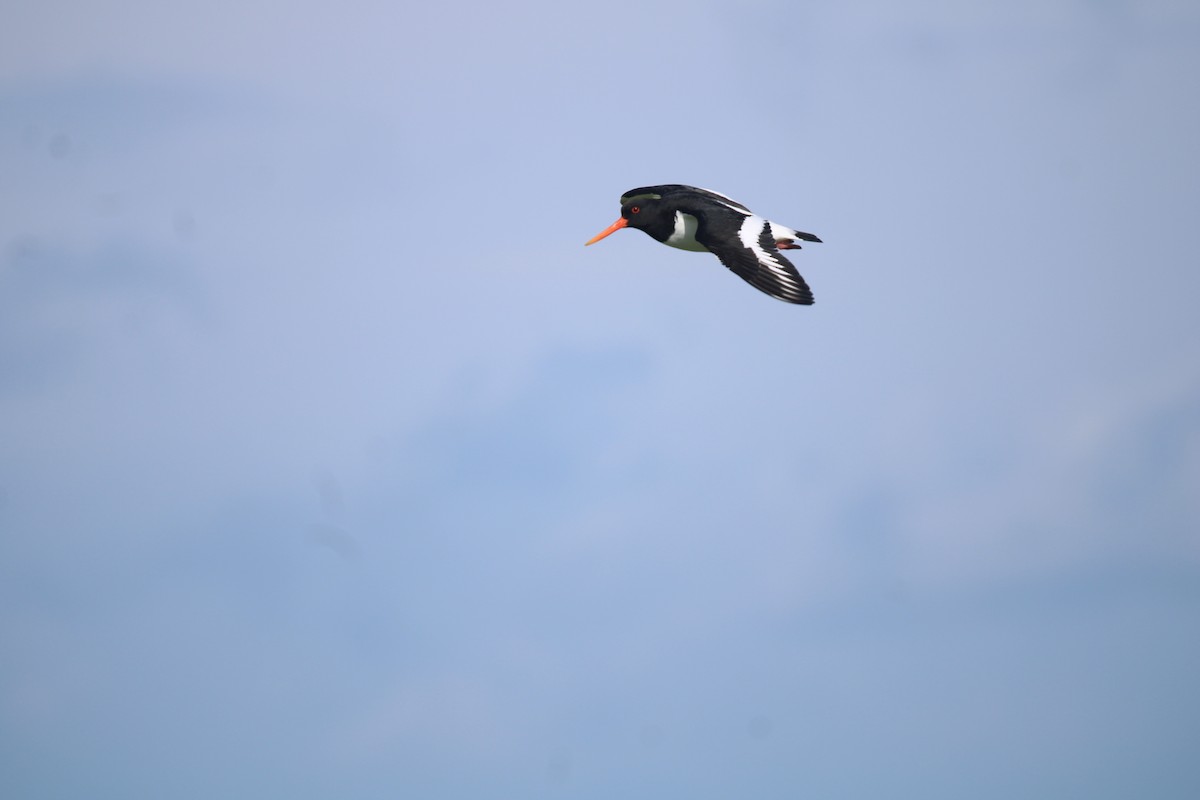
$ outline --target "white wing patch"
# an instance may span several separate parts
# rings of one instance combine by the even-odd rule
[[[777,259],[775,255],[765,250],[760,243],[760,238],[768,221],[761,217],[751,214],[745,218],[739,230],[739,239],[746,248],[752,251],[760,264],[769,268],[788,283],[793,283],[784,265]]]
[[[753,253],[760,266],[769,270],[771,274],[782,286],[785,293],[799,295],[803,289],[779,258],[777,253],[768,252],[762,245],[760,240],[763,233],[773,231],[770,222],[759,216],[752,214],[745,218],[738,233],[741,243]]]

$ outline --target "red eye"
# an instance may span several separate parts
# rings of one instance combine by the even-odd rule
[[[640,207],[638,206],[634,206],[630,208],[631,213],[636,214],[640,212]]]

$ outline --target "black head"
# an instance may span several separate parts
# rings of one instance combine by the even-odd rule
[[[587,242],[589,245],[625,227],[629,227],[641,230],[662,241],[674,230],[674,213],[658,194],[627,194],[622,197],[621,218],[608,228]]]
[[[622,217],[627,220],[628,226],[642,230],[659,241],[664,241],[675,231],[676,209],[656,194],[626,199],[621,210]]]
[[[629,227],[642,229],[655,218],[657,209],[660,201],[652,198],[645,198],[624,203],[621,208],[621,217],[625,219]]]

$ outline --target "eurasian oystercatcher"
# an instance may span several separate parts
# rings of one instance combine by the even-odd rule
[[[684,185],[660,185],[633,189],[620,196],[621,218],[586,243],[590,245],[625,227],[639,228],[658,241],[680,249],[713,253],[726,267],[762,292],[789,303],[807,305],[813,304],[812,292],[791,262],[779,251],[801,248],[795,241],[822,242],[817,236],[780,225],[752,213],[746,207],[719,193]]]

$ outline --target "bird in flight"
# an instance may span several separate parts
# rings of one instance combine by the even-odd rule
[[[719,193],[684,185],[673,184],[635,188],[620,196],[621,218],[584,244],[590,245],[625,227],[640,229],[661,243],[680,249],[713,253],[726,267],[760,291],[788,303],[810,305],[814,302],[812,292],[794,266],[780,251],[801,248],[797,241],[822,242],[817,236],[780,225],[755,214],[739,203]]]

